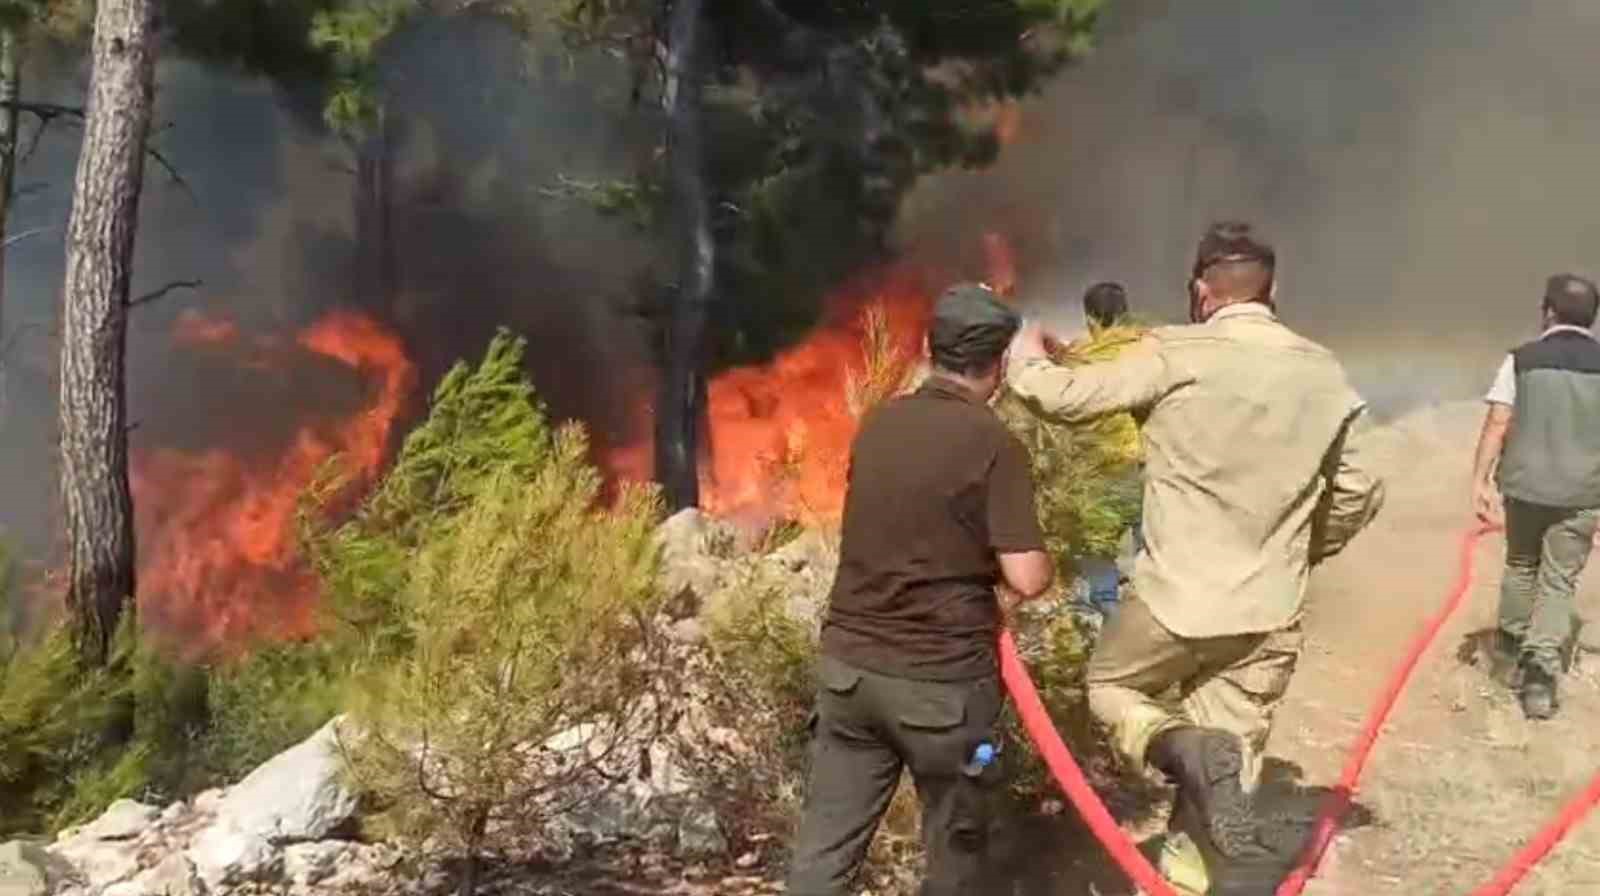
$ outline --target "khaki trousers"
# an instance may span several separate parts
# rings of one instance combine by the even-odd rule
[[[1163,627],[1135,595],[1121,603],[1103,628],[1085,674],[1091,711],[1110,733],[1116,749],[1138,767],[1143,767],[1150,742],[1163,732],[1186,724],[1220,729],[1240,737],[1244,753],[1243,783],[1247,790],[1255,789],[1274,713],[1286,691],[1302,649],[1303,635],[1298,625],[1274,632],[1198,639],[1181,638]]]
[[[1499,609],[1499,628],[1521,643],[1522,661],[1533,664],[1552,676],[1560,674],[1574,634],[1574,590],[1591,554],[1600,508],[1569,509],[1553,508],[1508,498],[1505,502],[1506,556]]]

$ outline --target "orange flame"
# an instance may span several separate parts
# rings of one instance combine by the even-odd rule
[[[1021,134],[1022,120],[1022,108],[1015,100],[1008,100],[999,104],[995,111],[995,131],[996,137],[1002,147],[1012,146]]]
[[[369,487],[380,471],[396,422],[416,386],[416,372],[397,337],[372,319],[350,312],[334,312],[299,334],[294,343],[302,350],[334,360],[369,383],[370,398],[363,409],[349,418],[300,422],[288,450],[280,457],[253,462],[218,448],[195,453],[165,448],[135,453],[132,478],[141,550],[139,577],[141,615],[167,635],[182,637],[193,653],[239,644],[253,637],[300,637],[313,633],[317,583],[296,552],[296,512],[300,496],[323,462],[336,455],[344,457],[355,488]],[[228,344],[240,341],[239,327],[227,320],[187,314],[179,318],[173,338],[181,344]],[[248,347],[277,363],[293,363],[269,339]]]
[[[843,290],[830,299],[822,326],[802,344],[782,353],[767,365],[729,370],[713,379],[708,388],[709,456],[702,466],[702,505],[710,513],[760,524],[779,517],[824,522],[838,517],[842,509],[850,448],[858,422],[848,405],[847,383],[852,371],[863,369],[864,309],[875,304],[883,309],[891,336],[902,355],[915,358],[926,324],[932,296],[917,275],[894,269],[868,286]]]
[[[982,241],[984,251],[988,285],[998,294],[1009,297],[1015,293],[1017,282],[1017,276],[1015,252],[1006,237],[999,233],[991,232],[985,234]]]

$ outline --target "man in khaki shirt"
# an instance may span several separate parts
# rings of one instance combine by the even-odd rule
[[[1043,333],[1031,326],[1018,336],[1009,373],[1010,386],[1037,415],[1068,424],[1128,410],[1139,419],[1145,460],[1144,545],[1135,562],[1132,597],[1109,619],[1089,663],[1087,684],[1092,712],[1110,729],[1118,749],[1140,766],[1147,761],[1168,775],[1180,788],[1172,825],[1190,838],[1173,837],[1163,861],[1175,884],[1204,893],[1221,868],[1264,858],[1250,804],[1274,710],[1285,692],[1302,647],[1300,625],[1309,568],[1337,552],[1374,517],[1382,501],[1382,484],[1363,464],[1364,405],[1331,352],[1293,333],[1275,317],[1275,253],[1243,224],[1215,225],[1200,242],[1190,286],[1192,326],[1160,328],[1115,361],[1073,368],[1057,366],[1046,358]],[[1175,687],[1182,700],[1178,709],[1160,700]]]

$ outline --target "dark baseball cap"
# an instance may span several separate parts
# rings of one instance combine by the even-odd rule
[[[982,284],[962,283],[947,288],[936,302],[929,334],[929,348],[934,364],[959,373],[985,369],[1000,358],[1021,326],[1021,316],[1001,300],[997,293]]]

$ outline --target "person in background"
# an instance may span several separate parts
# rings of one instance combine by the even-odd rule
[[[884,403],[866,414],[852,448],[839,564],[822,630],[811,762],[806,799],[787,882],[789,896],[847,896],[904,769],[909,768],[922,802],[927,861],[923,896],[964,896],[991,891],[984,883],[996,724],[1003,702],[995,650],[1003,614],[1018,602],[1043,594],[1054,577],[1038,520],[1027,450],[986,404],[1001,384],[1004,353],[1020,325],[1020,317],[985,287],[961,284],[945,292],[936,305],[929,335],[930,376],[915,393]]]
[[[1082,298],[1085,322],[1091,328],[1091,332],[1096,328],[1103,329],[1115,326],[1130,313],[1124,285],[1116,282],[1109,281],[1097,283],[1090,287]]]
[[[1012,350],[1009,386],[1035,414],[1069,425],[1124,411],[1142,415],[1141,440],[1146,467],[1144,549],[1137,558],[1133,591],[1108,620],[1092,652],[1085,675],[1091,711],[1109,730],[1119,751],[1138,766],[1151,763],[1178,786],[1172,833],[1163,848],[1161,866],[1176,888],[1191,893],[1271,893],[1285,859],[1263,836],[1251,800],[1275,711],[1287,689],[1302,649],[1301,622],[1310,567],[1338,552],[1374,518],[1382,503],[1383,485],[1365,464],[1365,406],[1332,353],[1288,329],[1276,316],[1276,253],[1245,224],[1225,223],[1213,227],[1200,240],[1189,284],[1191,325],[1155,329],[1136,347],[1107,362],[1065,368],[1045,354],[1046,333],[1025,327]],[[1164,701],[1174,687],[1183,695],[1179,707]]]
[[[1474,504],[1477,515],[1486,522],[1505,525],[1506,553],[1496,633],[1497,650],[1518,664],[1521,709],[1529,719],[1551,719],[1558,707],[1557,683],[1564,653],[1573,638],[1575,586],[1594,543],[1600,509],[1600,346],[1591,335],[1600,301],[1594,282],[1565,273],[1548,278],[1541,306],[1543,334],[1507,355],[1486,398],[1488,406],[1477,447],[1474,475]]]
[[[1104,281],[1092,285],[1084,294],[1082,300],[1084,318],[1089,330],[1086,339],[1091,339],[1099,332],[1125,323],[1130,311],[1125,287],[1120,282]],[[1088,589],[1088,604],[1103,617],[1110,612],[1119,599],[1122,585],[1127,579],[1124,558],[1090,557],[1083,561],[1084,576]],[[1130,530],[1124,539],[1125,546],[1120,552],[1125,558],[1136,555],[1142,540],[1139,515],[1136,514]],[[1135,475],[1118,484],[1134,493],[1130,496],[1136,505],[1142,486],[1142,477]]]

